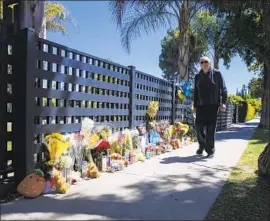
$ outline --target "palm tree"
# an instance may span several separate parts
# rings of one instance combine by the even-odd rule
[[[44,18],[42,24],[41,32],[40,33],[40,37],[46,39],[47,31],[52,32],[59,32],[63,34],[64,35],[68,35],[68,31],[65,25],[68,22],[74,24],[72,25],[76,25],[75,21],[74,19],[66,8],[61,4],[57,2],[53,2],[49,1],[51,2],[45,2]]]
[[[205,1],[179,0],[162,1],[140,0],[118,0],[110,2],[110,8],[114,19],[121,31],[121,38],[123,47],[129,52],[130,52],[131,41],[141,36],[143,32],[146,34],[153,32],[162,27],[171,26],[172,23],[176,24],[181,34],[179,37],[179,43],[178,48],[179,52],[178,67],[179,73],[182,79],[187,79],[188,75],[190,38],[189,33],[190,21],[198,11],[208,5]]]
[[[39,36],[46,39],[47,33],[47,31],[52,32],[59,32],[63,34],[63,35],[67,35],[68,33],[67,29],[65,24],[68,22],[73,24],[76,25],[75,19],[74,19],[66,8],[61,4],[57,2],[55,2],[49,1],[44,3],[43,1],[31,1],[30,7],[31,7],[33,18],[33,28],[39,31]],[[3,0],[0,0],[0,20],[3,16]],[[38,4],[40,5],[44,4],[44,13],[42,8],[42,12],[38,11],[37,8]],[[39,22],[36,21],[40,19],[42,20],[41,25],[41,28],[37,26],[40,26]]]

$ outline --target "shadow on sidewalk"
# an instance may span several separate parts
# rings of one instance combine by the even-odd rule
[[[216,134],[216,141],[221,141],[233,139],[236,140],[249,140],[251,137],[254,129],[256,128],[257,124],[253,123],[248,123],[250,124],[246,124],[242,125],[239,127],[236,126],[228,129],[225,131],[221,131]]]
[[[204,179],[204,181],[200,178],[188,174],[184,175],[159,176],[158,178],[135,183],[121,187],[121,192],[116,192],[111,187],[112,194],[106,194],[99,196],[90,193],[96,191],[90,188],[88,193],[84,191],[78,193],[68,194],[61,199],[56,199],[49,196],[44,196],[37,199],[29,200],[23,200],[7,205],[3,205],[2,210],[2,219],[14,219],[14,215],[18,214],[15,219],[19,219],[23,216],[27,219],[62,219],[64,218],[75,219],[76,215],[84,215],[101,216],[108,219],[119,219],[123,220],[128,219],[158,220],[181,219],[203,219],[219,192],[223,181],[215,182],[215,185],[208,181],[215,177],[219,180],[213,172],[206,170],[201,170],[201,175]],[[109,192],[106,188],[105,192]],[[124,191],[128,194],[123,194]],[[204,178],[209,177],[209,179]]]
[[[180,163],[192,163],[202,161],[204,161],[208,158],[205,156],[192,155],[194,156],[189,156],[185,157],[179,156],[164,158],[162,159],[160,163],[163,164]]]
[[[254,130],[258,124],[256,123],[251,122],[245,124],[236,126],[228,129],[225,131],[218,132],[216,135],[216,142],[220,141],[222,142],[232,140],[242,140],[247,141],[248,139],[249,141],[252,136]],[[162,159],[161,164],[184,163],[188,163],[205,162],[208,158],[204,156],[199,156],[194,153],[194,155],[190,156],[182,157],[184,156],[178,156],[170,157]],[[231,169],[233,168],[226,168],[226,170]],[[225,168],[221,168],[222,170]],[[218,144],[219,143],[215,144],[218,145]]]
[[[2,209],[2,220],[27,218],[25,219],[45,219],[49,220],[64,219],[101,219],[100,216],[104,219],[114,219],[125,220],[129,219],[152,220],[203,220],[211,206],[220,192],[220,189],[224,182],[216,173],[208,170],[201,170],[199,178],[195,177],[190,174],[180,175],[163,176],[152,180],[146,180],[129,185],[122,186],[121,192],[114,191],[111,188],[111,193],[105,190],[108,194],[98,196],[90,194],[96,190],[90,188],[88,192],[83,191],[78,193],[68,194],[61,199],[44,196],[34,200],[22,200],[10,205],[4,205]],[[240,205],[249,200],[250,204],[243,213],[246,219],[253,212],[252,208],[256,206],[258,202],[252,202],[251,197],[258,193],[256,185],[248,180],[243,180],[239,186],[233,184],[233,192],[239,194],[231,194],[228,202],[229,206],[223,213],[223,206],[221,210],[225,217],[239,211],[235,211],[236,205]],[[260,191],[262,197],[259,205],[266,205],[268,199],[264,193]],[[208,182],[214,178],[220,181],[217,182]],[[17,214],[17,218],[13,217]],[[12,217],[7,216],[12,214]],[[203,181],[201,177],[204,177]]]

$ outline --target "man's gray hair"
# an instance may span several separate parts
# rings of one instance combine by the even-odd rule
[[[200,61],[208,61],[210,65],[211,63],[211,59],[209,57],[205,56],[204,56],[200,58]]]

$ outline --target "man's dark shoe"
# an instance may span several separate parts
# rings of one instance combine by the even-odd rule
[[[199,148],[196,152],[197,155],[202,155],[203,153],[203,149]]]
[[[215,150],[213,150],[209,152],[208,151],[207,156],[208,158],[212,158],[214,156]]]

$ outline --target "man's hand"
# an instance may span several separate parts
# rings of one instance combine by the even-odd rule
[[[221,112],[225,112],[226,110],[226,105],[225,104],[221,104],[220,106],[220,110]]]

